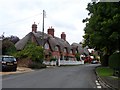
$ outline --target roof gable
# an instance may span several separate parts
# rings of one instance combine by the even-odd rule
[[[15,46],[17,50],[22,50],[30,39],[31,39],[32,33],[31,31],[30,33],[29,33],[23,38],[16,43]]]

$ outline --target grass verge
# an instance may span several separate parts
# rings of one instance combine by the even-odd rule
[[[108,67],[97,67],[96,70],[99,76],[113,76],[113,69],[112,69]]]

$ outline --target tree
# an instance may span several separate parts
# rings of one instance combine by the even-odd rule
[[[7,38],[5,38],[4,40],[3,38],[2,45],[2,54],[5,55],[11,55],[15,53],[16,51],[16,49],[13,43]]]
[[[18,42],[19,41],[19,37],[11,35],[9,38],[11,42],[15,43],[14,44]]]
[[[15,56],[17,58],[25,58],[29,57],[33,62],[40,62],[42,64],[44,56],[44,50],[41,46],[37,46],[35,43],[31,43],[29,42],[23,50],[16,53]]]
[[[104,55],[106,60],[105,60],[102,62],[107,61],[104,63],[106,67],[108,64],[108,58],[111,54],[117,50],[119,50],[120,52],[120,47],[119,43],[120,39],[120,2],[118,3],[109,3],[105,2],[107,3],[97,2],[99,3],[93,2],[93,3],[89,3],[87,7],[88,12],[89,11],[88,15],[91,17],[84,19],[83,18],[83,22],[86,23],[86,27],[84,28],[85,34],[83,37],[84,37],[84,41],[83,46],[87,46],[87,45],[92,48],[94,48],[94,49],[99,51],[103,55],[101,55],[104,59]]]

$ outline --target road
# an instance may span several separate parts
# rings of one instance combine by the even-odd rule
[[[96,88],[95,79],[96,81],[96,76],[94,72],[95,67],[99,65],[93,64],[85,64],[87,65],[71,66],[54,67],[52,67],[48,68],[39,70],[36,70],[31,72],[20,74],[10,75],[6,75],[2,77],[2,88]]]

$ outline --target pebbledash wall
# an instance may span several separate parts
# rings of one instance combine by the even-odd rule
[[[62,32],[60,37],[62,38],[60,38],[55,36],[54,33],[55,31],[53,27],[49,27],[48,31],[47,29],[47,34],[45,33],[43,34],[42,32],[38,31],[37,30],[37,25],[34,23],[32,26],[32,32],[29,32],[28,34],[15,44],[15,46],[17,50],[21,50],[24,49],[24,48],[28,41],[30,41],[35,43],[39,46],[43,45],[42,46],[44,47],[45,51],[45,60],[49,61],[51,57],[54,58],[62,60],[74,60],[74,61],[76,60],[75,55],[77,53],[79,53],[83,55],[87,55],[85,56],[89,55],[89,52],[87,48],[82,48],[82,45],[77,43],[73,43],[71,46],[69,43],[66,39],[66,35],[65,32]]]

